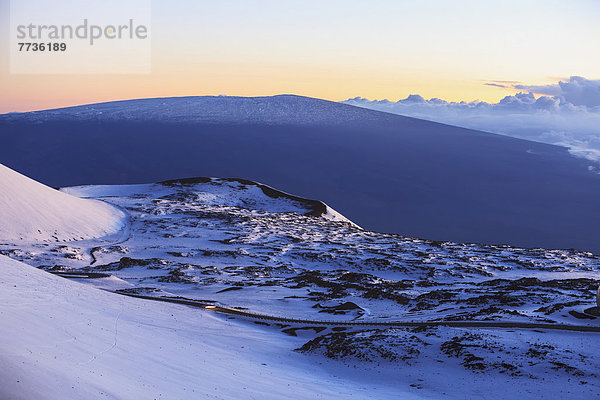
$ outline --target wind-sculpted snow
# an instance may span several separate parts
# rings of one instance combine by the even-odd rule
[[[263,314],[310,320],[351,321],[501,321],[598,326],[600,319],[594,316],[595,293],[599,284],[600,258],[592,253],[572,250],[523,249],[514,247],[431,241],[366,231],[347,221],[332,221],[311,212],[312,203],[286,197],[268,196],[257,183],[246,181],[201,178],[148,185],[76,187],[63,190],[69,193],[101,199],[125,209],[132,219],[128,236],[114,241],[82,241],[66,245],[40,244],[27,248],[5,245],[1,253],[53,272],[103,272],[114,278],[82,279],[88,283],[129,294],[195,299]],[[487,398],[528,397],[592,398],[600,388],[597,359],[594,346],[598,333],[451,327],[388,328],[356,327],[332,328],[266,321],[255,321],[277,335],[292,335],[303,340],[295,349],[320,363],[324,357],[339,360],[333,364],[375,371],[388,382],[399,382],[415,391],[436,397],[445,392],[450,398],[475,397],[484,390]]]

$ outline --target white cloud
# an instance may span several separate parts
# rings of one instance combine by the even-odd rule
[[[533,93],[549,95],[558,97],[564,102],[579,106],[593,107],[600,106],[600,80],[590,80],[577,76],[573,76],[567,81],[561,81],[555,85],[536,86],[534,85],[513,85],[514,88],[521,90],[526,90]]]
[[[435,98],[427,100],[419,95],[411,95],[404,99],[394,102],[386,100],[370,100],[358,97],[344,101],[343,103],[424,119],[526,139],[569,147],[571,152],[575,155],[600,162],[600,80],[591,80],[574,76],[568,80],[554,85],[537,86],[510,83],[505,86],[528,91],[518,93],[513,96],[507,96],[497,103],[475,102],[448,102]],[[536,98],[533,93],[543,95]]]

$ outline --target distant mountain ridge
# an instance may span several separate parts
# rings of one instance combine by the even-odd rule
[[[197,123],[201,122],[220,123],[243,123],[296,124],[306,125],[319,124],[335,124],[353,122],[379,121],[383,118],[395,119],[410,118],[329,101],[294,95],[278,95],[269,97],[201,96],[138,99],[107,102],[22,113],[12,113],[0,115],[0,119],[13,120],[29,119],[41,122],[59,121],[65,119],[115,121],[140,121],[181,122]]]
[[[51,186],[98,184],[147,183],[192,176],[238,177],[260,182],[303,197],[321,200],[366,229],[432,239],[514,245],[526,247],[573,248],[600,253],[600,211],[600,176],[588,170],[587,161],[570,156],[565,148],[497,135],[300,96],[283,95],[270,97],[195,97],[131,100],[0,116],[0,162]]]

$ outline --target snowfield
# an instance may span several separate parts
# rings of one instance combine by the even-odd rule
[[[115,235],[63,243],[0,240],[0,345],[0,398],[108,398],[329,399],[492,399],[523,398],[598,399],[600,384],[597,344],[600,328],[595,296],[599,284],[600,258],[589,252],[429,241],[363,230],[321,202],[290,195],[257,183],[240,179],[193,178],[146,185],[108,186],[84,186],[61,189],[64,194],[105,201],[125,211],[131,223]],[[465,327],[372,325],[395,321],[479,323]],[[221,306],[288,319],[278,320],[218,313],[206,306]],[[561,325],[588,329],[583,331],[549,329]],[[507,322],[507,327],[485,327],[485,323]],[[542,324],[531,330],[514,324]]]
[[[291,351],[300,342],[286,335],[275,335],[258,327],[224,320],[188,307],[145,301],[122,296],[57,277],[0,255],[0,365],[0,398],[4,400],[59,399],[279,399],[287,398],[304,399],[366,398],[372,395],[388,398],[404,392],[392,384],[383,388],[362,380],[343,379],[328,372],[321,365]],[[420,398],[414,395],[407,395],[408,399]]]
[[[46,186],[16,172],[0,164],[0,241],[21,241],[25,242],[46,241],[58,242],[92,238],[104,236],[117,232],[123,227],[125,214],[116,208],[101,201],[77,198]]]

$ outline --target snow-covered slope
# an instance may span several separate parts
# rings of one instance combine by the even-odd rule
[[[116,208],[101,201],[78,198],[43,185],[0,164],[0,242],[15,241],[69,241],[104,236],[118,231],[122,226],[125,214]]]
[[[330,213],[323,203],[304,200],[249,181],[211,178],[197,178],[143,185],[78,187],[62,189],[69,194],[100,199],[127,211],[130,220],[126,235],[68,243],[0,244],[0,254],[56,274],[116,292],[103,292],[0,258],[0,398],[212,398],[225,399],[278,398],[439,399],[596,399],[600,382],[596,346],[600,329],[594,300],[599,283],[600,257],[587,252],[532,249],[428,241],[366,231],[346,221],[331,221],[315,211]],[[215,314],[205,307],[219,305],[287,319],[277,321]],[[442,321],[467,324],[459,326],[404,326],[374,323],[398,321],[430,323]],[[195,307],[162,303],[156,299],[175,301]]]
[[[219,319],[205,312],[184,306],[146,301],[117,295],[51,275],[19,262],[0,256],[0,391],[0,399],[50,399],[226,399],[324,399],[381,397],[415,399],[420,398],[392,386],[375,388],[363,381],[343,380],[328,373],[305,357],[290,351],[302,341],[291,337],[273,334],[261,328]]]

